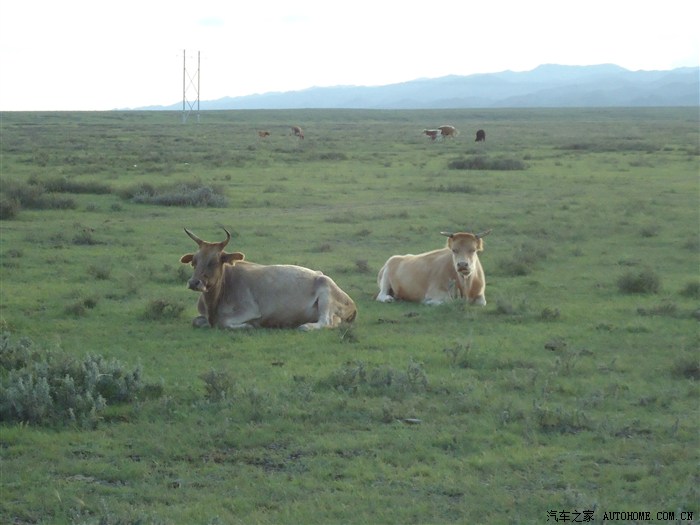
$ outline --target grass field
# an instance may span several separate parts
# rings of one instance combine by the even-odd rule
[[[199,123],[169,112],[9,113],[0,114],[0,329],[0,524],[270,524],[547,523],[555,520],[609,522],[613,512],[649,512],[657,522],[699,523],[700,377],[700,141],[698,108],[677,109],[349,111],[339,110],[203,112]],[[287,330],[225,331],[192,329],[197,295],[185,288],[191,269],[178,261],[194,247],[183,227],[210,241],[224,239],[223,226],[234,234],[228,249],[259,263],[293,263],[324,271],[355,299],[359,314],[353,326],[310,333]],[[374,301],[377,271],[391,254],[427,251],[444,245],[440,231],[481,231],[491,228],[481,259],[488,281],[483,309],[458,302],[437,307]],[[462,132],[456,139],[432,143],[420,131],[451,123]],[[303,142],[289,134],[292,123],[304,127]],[[473,142],[478,128],[486,129],[486,143]],[[257,129],[269,129],[271,137],[259,140]]]

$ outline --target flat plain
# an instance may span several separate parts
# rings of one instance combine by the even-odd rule
[[[16,524],[537,523],[590,516],[600,524],[608,512],[648,511],[683,523],[699,521],[700,235],[700,138],[698,107],[655,109],[448,110],[402,111],[326,110],[204,112],[184,122],[176,112],[6,113],[0,114],[0,417],[0,522]],[[260,264],[292,263],[324,271],[355,299],[359,314],[354,325],[308,333],[291,330],[223,331],[191,328],[197,295],[185,288],[192,269],[178,261],[195,247],[184,228],[211,242],[233,233],[229,248]],[[492,228],[481,257],[487,280],[485,308],[459,302],[438,306],[375,302],[377,272],[389,255],[427,251],[445,245],[440,231],[481,231]],[[75,386],[89,376],[95,389],[106,375],[121,391],[87,395]],[[456,138],[433,142],[421,131],[450,123],[461,132]],[[304,128],[304,141],[291,135],[290,125]],[[474,142],[476,129],[486,130],[486,142]]]

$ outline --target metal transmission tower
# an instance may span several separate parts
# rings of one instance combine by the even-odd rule
[[[188,73],[187,66],[187,61],[186,50],[183,50],[183,94],[182,117],[182,122],[185,124],[189,116],[196,108],[197,118],[197,122],[200,123],[200,99],[199,95],[200,89],[200,53],[198,50],[197,59],[197,66],[196,73],[192,74]],[[194,90],[195,100],[188,100],[188,90]]]

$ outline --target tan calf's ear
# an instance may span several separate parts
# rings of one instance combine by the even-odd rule
[[[186,254],[181,257],[180,262],[184,264],[188,264],[191,263],[194,257],[194,254]]]
[[[224,263],[233,264],[234,262],[244,260],[245,256],[242,252],[225,253],[225,252],[221,254],[221,261]]]

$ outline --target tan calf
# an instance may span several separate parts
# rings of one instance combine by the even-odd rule
[[[485,275],[477,253],[483,251],[483,237],[489,234],[490,230],[478,234],[466,233],[452,233],[440,232],[448,237],[446,247],[416,255],[396,255],[389,258],[379,272],[377,279],[379,290],[376,300],[383,302],[398,300],[421,302],[425,304],[440,304],[456,298],[466,298],[470,304],[485,305]]]

